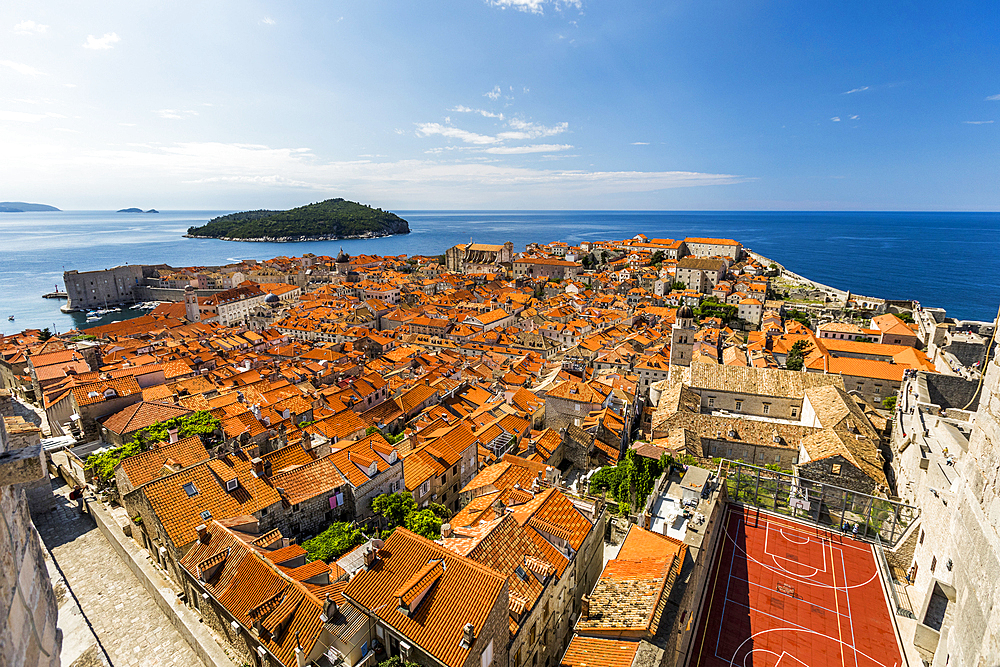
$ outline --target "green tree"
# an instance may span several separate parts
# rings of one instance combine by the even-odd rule
[[[44,327],[46,328],[42,329],[37,338],[41,341],[46,341],[52,338],[52,333],[49,327]]]
[[[585,269],[589,269],[591,265],[591,260],[589,255],[585,255],[580,259],[581,263],[584,268]]]
[[[403,660],[400,656],[396,655],[389,658],[379,663],[378,662],[378,667],[419,667],[419,664]]]
[[[908,312],[901,312],[898,316],[902,321],[908,324],[914,323],[914,319],[912,313]]]
[[[221,423],[207,411],[200,411],[154,424],[136,433],[132,440],[118,447],[87,457],[86,468],[93,471],[97,476],[98,485],[103,487],[109,484],[114,475],[114,468],[127,457],[147,451],[152,444],[169,440],[169,430],[176,428],[180,439],[197,435],[205,439],[221,427]]]
[[[603,250],[601,253],[601,259],[602,263],[606,264],[608,261],[609,256],[607,251]]]
[[[811,344],[803,338],[795,342],[789,352],[786,362],[786,367],[788,370],[799,371],[803,369],[805,358],[811,348]]]
[[[683,282],[679,281],[674,281],[670,287],[671,291],[678,290],[683,290],[687,289],[687,285]]]
[[[390,529],[400,525],[404,525],[407,515],[414,511],[417,506],[411,494],[407,492],[397,492],[389,494],[382,494],[373,499],[371,507],[373,512],[385,518],[389,525]]]
[[[897,395],[891,395],[883,398],[882,403],[883,408],[889,411],[894,411],[897,401]]]
[[[657,250],[652,256],[650,260],[650,264],[654,265],[658,264],[662,262],[664,258],[664,254],[662,250]]]
[[[442,522],[440,518],[430,509],[423,509],[425,510],[411,512],[406,516],[405,521],[406,528],[428,539],[436,539],[440,538],[440,534]]]
[[[348,522],[335,522],[320,534],[302,544],[303,548],[308,552],[311,561],[320,560],[328,562],[337,558],[364,541],[364,537],[360,530]]]
[[[431,502],[428,507],[431,511],[443,521],[446,521],[453,516],[453,512],[446,506],[442,504]]]

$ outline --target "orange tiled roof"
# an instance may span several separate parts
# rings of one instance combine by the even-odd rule
[[[186,467],[209,460],[209,455],[198,436],[192,436],[180,440],[175,443],[164,444],[142,453],[125,458],[119,465],[128,478],[133,487],[138,487],[161,476],[164,465],[169,459],[182,467]]]
[[[107,429],[120,435],[129,434],[170,419],[191,414],[190,410],[170,404],[142,401],[127,407],[123,410],[108,417],[103,424]]]
[[[174,545],[179,548],[197,539],[195,528],[206,521],[201,514],[208,511],[213,519],[223,519],[236,516],[249,515],[280,502],[280,496],[273,488],[252,474],[252,465],[246,452],[239,452],[212,461],[217,466],[224,466],[225,476],[238,479],[238,487],[232,491],[225,491],[225,481],[206,463],[196,465],[169,476],[151,482],[144,487],[146,497]],[[194,492],[191,496],[185,489],[186,484],[192,484]]]
[[[344,593],[345,598],[378,618],[446,667],[463,667],[469,655],[469,649],[460,643],[465,623],[472,623],[476,638],[482,633],[487,616],[501,597],[507,595],[505,578],[469,559],[460,557],[441,546],[402,528],[396,528],[379,551],[379,561],[372,569],[359,571],[350,582]],[[407,615],[400,612],[396,592],[429,562],[438,559],[443,560],[444,570],[437,582],[414,613]],[[476,591],[476,595],[469,595],[469,591]]]
[[[561,660],[559,667],[631,667],[640,644],[634,641],[625,641],[574,635]]]

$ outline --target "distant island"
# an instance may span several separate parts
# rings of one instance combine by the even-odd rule
[[[258,210],[230,214],[215,218],[205,225],[188,229],[187,238],[213,238],[236,241],[288,242],[378,237],[410,233],[407,221],[390,212],[337,198],[284,211]]]
[[[49,205],[21,202],[0,202],[0,212],[14,213],[19,212],[39,212],[60,211],[60,209]]]
[[[152,209],[145,211],[141,210],[143,209],[132,207],[134,208],[129,208],[121,209],[116,212],[120,213],[160,213],[156,209]]]

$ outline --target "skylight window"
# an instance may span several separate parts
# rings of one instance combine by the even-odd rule
[[[198,490],[197,489],[192,482],[184,483],[182,487],[186,493],[188,497],[192,497],[198,494]]]
[[[211,519],[212,515],[210,511],[206,510],[200,513],[200,515],[203,520],[207,520]]]

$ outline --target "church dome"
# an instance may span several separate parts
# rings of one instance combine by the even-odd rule
[[[269,293],[264,297],[264,302],[268,304],[276,304],[279,302],[279,298],[273,293]]]
[[[692,309],[689,305],[682,305],[678,310],[676,314],[676,319],[694,319],[694,313]]]
[[[336,263],[348,263],[350,260],[350,256],[341,249],[336,259]]]

